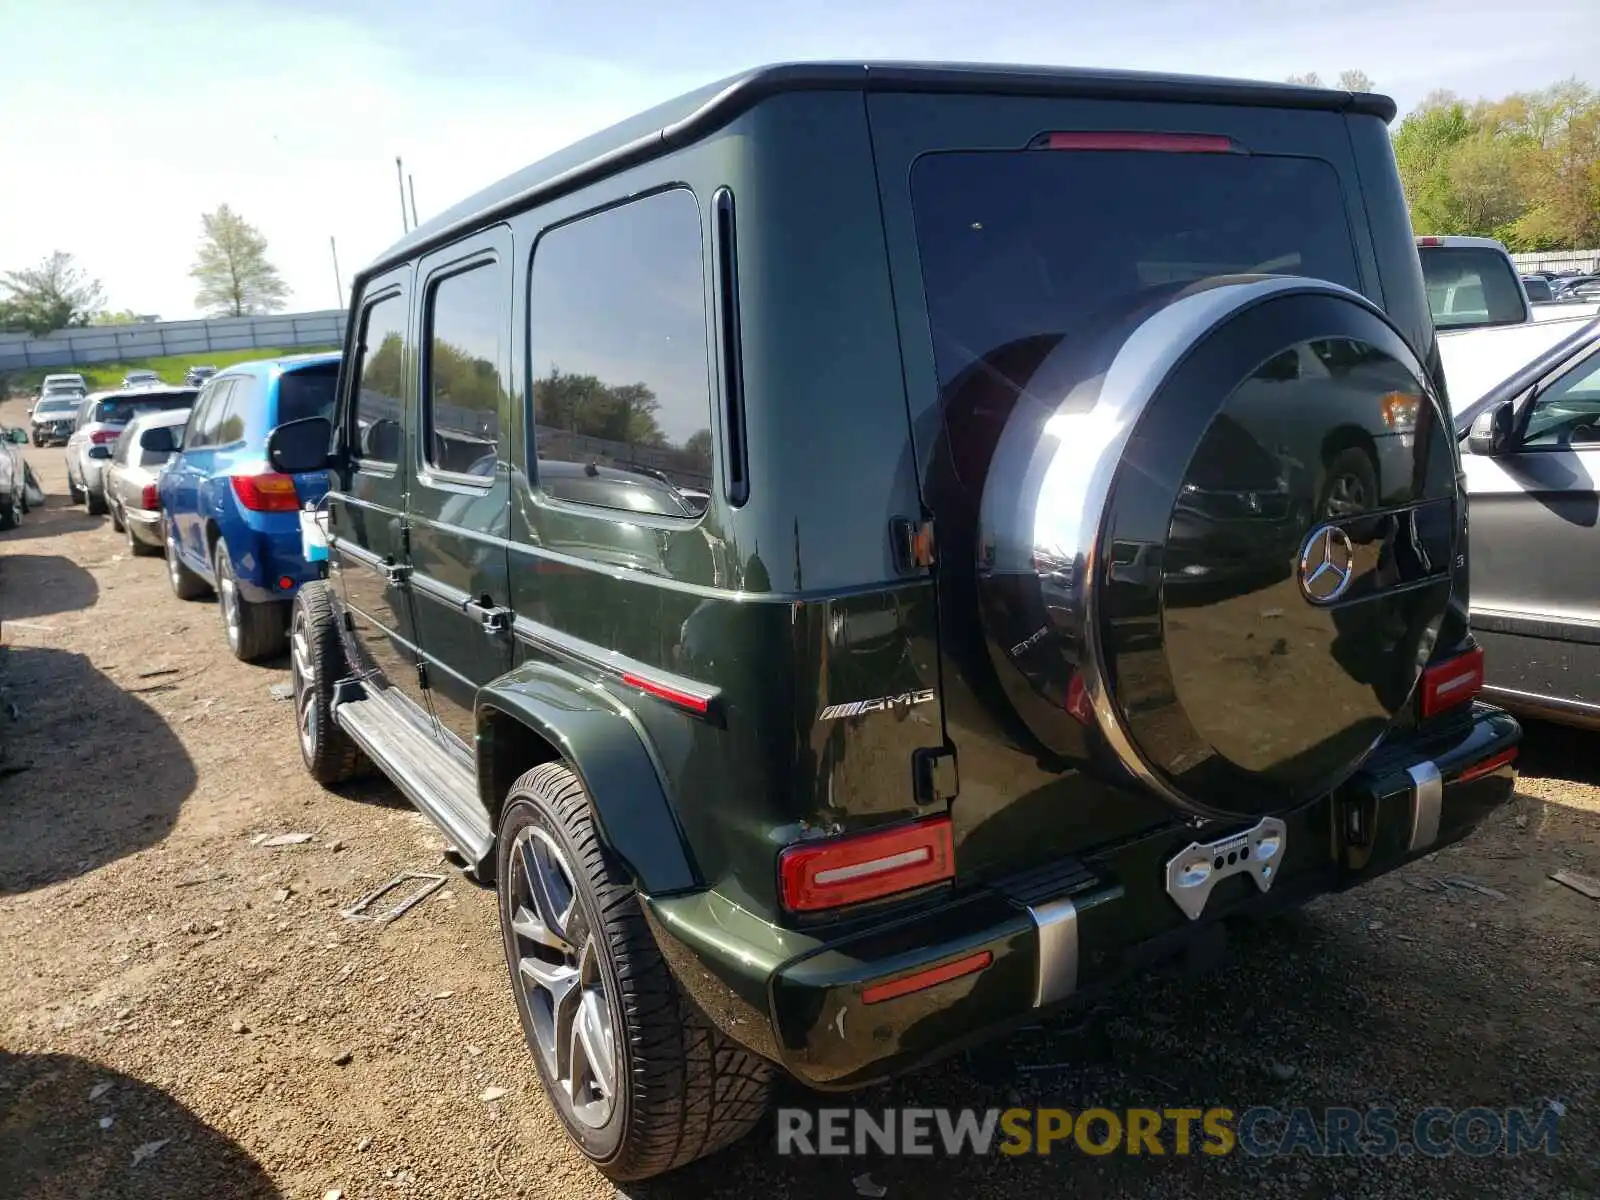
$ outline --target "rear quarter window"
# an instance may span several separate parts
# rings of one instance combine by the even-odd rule
[[[1027,338],[1066,338],[1104,316],[1125,312],[1161,292],[1217,275],[1266,273],[1311,276],[1359,289],[1359,277],[1343,192],[1336,170],[1319,159],[1259,155],[1044,149],[1000,152],[939,152],[922,156],[912,170],[912,199],[940,383],[945,387],[970,364]]]
[[[279,379],[276,418],[277,425],[313,417],[332,419],[335,401],[338,363],[330,363],[322,366],[302,368],[282,375]]]
[[[1523,322],[1526,318],[1525,295],[1521,282],[1505,256],[1493,248],[1466,246],[1441,246],[1418,249],[1429,306],[1436,328],[1442,330],[1467,328]]]

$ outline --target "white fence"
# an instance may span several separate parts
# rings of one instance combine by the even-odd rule
[[[68,366],[142,358],[264,348],[343,346],[346,318],[344,309],[296,314],[76,328],[36,337],[26,334],[0,334],[0,371],[56,366]]]
[[[1580,273],[1588,274],[1600,271],[1600,248],[1590,250],[1531,252],[1512,253],[1511,257],[1520,271],[1564,271],[1575,270]]]

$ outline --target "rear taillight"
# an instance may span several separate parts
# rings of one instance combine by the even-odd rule
[[[115,430],[104,429],[91,432],[88,437],[91,443],[97,445],[106,444],[115,442],[122,432],[119,428]]]
[[[780,898],[786,910],[804,912],[835,908],[891,895],[950,879],[955,874],[951,821],[943,815],[880,831],[790,846],[779,857]]]
[[[1468,703],[1481,691],[1484,681],[1484,657],[1482,648],[1475,649],[1428,668],[1423,672],[1421,692],[1421,716],[1425,719]]]
[[[154,511],[159,509],[159,495],[157,487],[153,484],[148,484],[143,486],[141,493],[140,508],[146,511]]]
[[[1221,135],[1190,133],[1170,133],[1127,131],[1057,131],[1043,134],[1030,145],[1035,149],[1082,151],[1132,151],[1190,153],[1231,153],[1242,149],[1231,138]]]
[[[277,512],[298,511],[299,501],[292,477],[270,472],[264,472],[259,474],[230,476],[230,482],[234,493],[240,504],[248,510],[260,512]]]

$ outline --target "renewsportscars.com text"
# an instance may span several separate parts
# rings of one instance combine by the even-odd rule
[[[779,1109],[776,1146],[779,1154],[824,1156],[897,1155],[907,1156],[1069,1153],[1140,1156],[1228,1155],[1337,1157],[1547,1155],[1559,1154],[1559,1109],[1425,1108],[1406,1118],[1388,1107],[1308,1109],[1185,1107],[1109,1109],[1021,1108],[1004,1109]]]

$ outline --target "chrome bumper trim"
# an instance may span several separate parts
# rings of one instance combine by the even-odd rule
[[[1414,853],[1425,849],[1433,844],[1438,834],[1442,800],[1442,778],[1436,765],[1431,760],[1410,766],[1407,770],[1413,785],[1411,803],[1411,825],[1408,851]]]
[[[1036,1009],[1064,999],[1076,992],[1078,972],[1078,949],[1077,908],[1070,897],[1062,897],[1026,908],[1038,932],[1037,970],[1033,1004]]]

